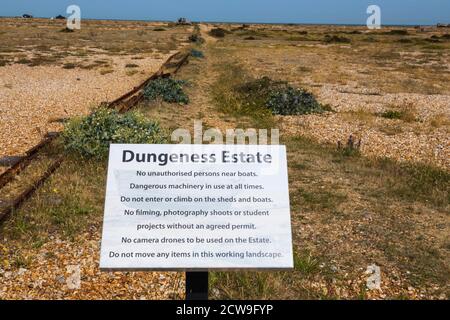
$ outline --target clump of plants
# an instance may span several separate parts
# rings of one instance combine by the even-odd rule
[[[384,118],[393,120],[396,119],[401,120],[407,122],[413,122],[417,120],[415,114],[414,115],[415,107],[411,105],[406,105],[408,106],[401,107],[397,107],[394,109],[389,109],[383,112],[378,114],[380,116]]]
[[[183,80],[178,80],[170,78],[161,78],[151,82],[145,87],[144,91],[144,95],[145,99],[149,101],[153,101],[159,98],[166,102],[173,103],[189,104],[189,99],[188,95],[184,92],[183,87],[187,82]]]
[[[338,141],[337,146],[338,152],[343,156],[349,157],[350,156],[356,156],[360,155],[360,151],[362,142],[361,139],[357,140],[352,136],[354,135],[350,135],[345,145],[340,141]]]
[[[126,64],[125,67],[126,68],[135,68],[139,67],[139,65],[132,63],[128,63],[130,64]]]
[[[245,100],[253,102],[257,105],[266,105],[272,93],[288,86],[288,83],[284,81],[279,81],[273,80],[266,76],[264,77],[249,81],[239,85],[235,87],[236,92]]]
[[[301,88],[294,88],[289,86],[280,90],[272,92],[266,106],[271,110],[273,114],[282,115],[301,115],[315,113],[320,113],[324,111],[320,103],[316,99],[313,94]]]
[[[77,65],[73,63],[65,63],[63,66],[64,69],[73,69],[77,67]]]
[[[259,106],[263,105],[270,110],[272,114],[283,115],[297,115],[323,112],[324,110],[319,102],[315,99],[314,95],[303,89],[295,88],[291,86],[285,81],[277,81],[273,80],[268,77],[262,77],[262,78],[251,81],[237,87],[236,90],[244,100]]]
[[[389,31],[384,33],[384,34],[389,35],[408,35],[408,31],[403,29],[394,29]]]
[[[214,28],[210,30],[209,34],[214,37],[218,38],[222,38],[226,36],[227,30],[226,30],[222,28]]]
[[[402,115],[402,112],[400,111],[393,110],[389,110],[380,114],[381,117],[389,119],[401,119]]]
[[[193,49],[191,51],[191,56],[195,58],[200,58],[200,59],[205,57],[203,52],[199,50]]]
[[[61,28],[60,32],[67,33],[73,33],[74,31],[73,29],[66,27],[62,29]]]
[[[148,119],[138,112],[130,112],[121,114],[114,110],[104,108],[100,108],[88,116],[77,118],[68,122],[62,134],[64,143],[64,147],[67,151],[76,153],[87,158],[95,158],[102,159],[106,157],[108,153],[110,143],[162,143],[166,142],[166,137],[158,123]]]
[[[195,33],[193,34],[191,34],[188,39],[190,40],[188,41],[198,44],[202,44],[206,41],[199,35],[201,34]]]

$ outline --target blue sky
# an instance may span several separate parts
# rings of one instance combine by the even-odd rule
[[[366,9],[368,5],[373,4],[379,5],[382,10],[382,24],[423,24],[450,23],[450,0],[301,0],[158,0],[25,0],[1,0],[0,9],[0,16],[15,16],[28,13],[41,17],[47,17],[64,14],[68,5],[73,4],[80,5],[82,12],[82,18],[111,19],[164,20],[174,20],[182,16],[194,21],[222,21],[283,23],[325,23],[348,24],[365,24],[367,18]]]

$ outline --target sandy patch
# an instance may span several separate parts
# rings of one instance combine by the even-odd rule
[[[0,155],[17,155],[23,153],[37,143],[48,132],[62,129],[62,124],[51,122],[60,118],[66,118],[86,114],[101,102],[110,101],[130,90],[159,68],[169,55],[160,54],[157,59],[147,57],[134,61],[131,56],[108,57],[112,62],[107,74],[103,74],[102,69],[87,70],[78,68],[72,69],[65,69],[54,66],[40,66],[32,67],[16,64],[0,68]],[[138,65],[135,69],[137,73],[130,75],[130,68],[124,66],[130,63],[134,63]],[[94,59],[100,59],[105,58],[100,55]]]

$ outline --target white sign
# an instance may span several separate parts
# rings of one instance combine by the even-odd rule
[[[195,270],[218,269],[284,269],[293,268],[291,229],[286,156],[285,146],[263,145],[141,145],[113,144],[110,149],[100,265],[101,270]]]

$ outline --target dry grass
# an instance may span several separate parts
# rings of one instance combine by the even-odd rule
[[[443,113],[436,115],[430,119],[430,124],[432,127],[439,128],[443,127],[449,129],[450,129],[450,119],[448,115]]]
[[[450,56],[448,52],[450,48],[450,41],[443,41],[437,45],[431,46],[427,40],[433,35],[440,37],[444,32],[437,29],[431,29],[426,32],[422,32],[412,29],[407,29],[408,35],[386,34],[387,30],[383,32],[369,31],[363,28],[312,26],[288,26],[284,29],[277,26],[261,26],[255,25],[248,29],[235,31],[224,40],[233,46],[239,47],[242,59],[247,51],[251,50],[256,62],[260,64],[251,67],[266,72],[273,72],[274,76],[282,70],[284,76],[289,76],[298,81],[299,77],[319,83],[338,84],[347,84],[353,82],[364,82],[370,87],[393,93],[401,92],[428,93],[450,93],[450,88],[448,84],[450,80]],[[350,39],[350,43],[336,43],[324,44],[322,40],[326,36],[344,37]],[[308,76],[291,72],[297,69],[299,64],[304,68],[311,71]],[[303,35],[293,41],[292,36],[307,28],[307,35]],[[254,36],[256,41],[242,41],[243,36]],[[406,38],[412,38],[411,43],[405,43],[398,41]],[[368,37],[373,40],[369,42],[365,41]],[[266,68],[261,68],[261,63],[265,64]],[[355,72],[363,69],[364,73]],[[277,66],[272,71],[271,66]]]
[[[32,246],[38,245],[50,240],[49,237],[56,232],[63,237],[70,238],[75,237],[90,224],[98,224],[102,216],[102,205],[104,193],[94,191],[104,189],[106,170],[106,164],[90,161],[80,161],[76,158],[68,157],[57,171],[45,184],[39,191],[37,195],[22,208],[18,211],[11,214],[11,218],[2,226],[1,233],[3,237],[12,240],[19,240],[27,242]],[[3,189],[1,195],[4,200],[8,194],[15,196],[28,185],[23,181],[31,181],[44,172],[51,160],[51,155],[63,152],[59,145],[52,144],[47,150],[40,161],[27,168],[14,183]]]

